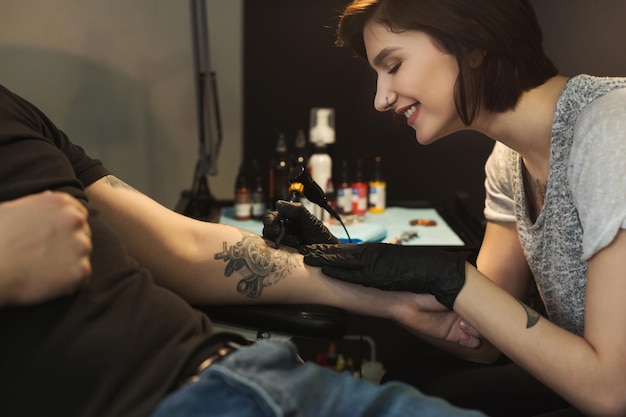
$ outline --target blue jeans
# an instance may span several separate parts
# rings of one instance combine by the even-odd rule
[[[288,342],[260,341],[251,346],[242,348],[206,369],[200,376],[199,381],[185,385],[165,398],[150,417],[204,417],[229,416],[245,417],[310,416],[329,417],[333,416],[352,417],[366,416],[405,417],[409,416],[432,417],[464,416],[485,417],[482,413],[458,409],[440,399],[425,396],[410,386],[395,382],[379,385],[353,377],[347,373],[340,373],[309,363],[303,364],[294,345]]]

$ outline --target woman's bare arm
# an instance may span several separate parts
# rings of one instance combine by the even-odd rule
[[[466,283],[456,299],[455,310],[464,317],[480,332],[504,353],[529,371],[582,411],[590,415],[607,416],[621,416],[626,415],[626,338],[626,305],[624,299],[626,285],[626,231],[622,230],[611,244],[595,255],[589,262],[585,309],[585,330],[582,338],[553,324],[516,299],[472,267],[468,265]]]

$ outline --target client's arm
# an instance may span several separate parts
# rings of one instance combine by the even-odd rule
[[[340,307],[355,313],[390,318],[406,303],[413,302],[417,295],[387,292],[346,283],[324,276],[319,269],[305,266],[301,255],[288,251],[275,249],[261,237],[240,229],[225,225],[203,222],[186,217],[166,208],[111,175],[92,184],[87,190],[91,203],[124,242],[133,257],[143,266],[151,271],[157,283],[173,290],[192,303],[223,304],[266,303],[302,303],[319,304]]]

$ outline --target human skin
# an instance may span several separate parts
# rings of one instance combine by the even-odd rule
[[[341,308],[350,312],[393,320],[415,332],[454,343],[462,343],[476,346],[481,342],[478,338],[468,336],[469,332],[451,324],[458,318],[437,302],[431,295],[384,291],[343,282],[327,277],[319,269],[305,265],[300,254],[288,247],[275,248],[274,242],[266,242],[261,236],[227,225],[199,221],[174,212],[129,186],[110,174],[86,188],[90,203],[122,241],[135,260],[150,271],[156,283],[173,291],[192,304],[220,305],[249,304],[318,304]],[[430,319],[433,315],[437,317],[437,325]]]
[[[88,212],[84,205],[66,193],[46,191],[0,204],[0,306],[36,304],[47,300],[72,293],[87,282],[91,273],[91,266],[89,258],[91,251],[91,234],[88,223]]]

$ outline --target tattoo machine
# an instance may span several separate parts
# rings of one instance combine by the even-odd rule
[[[298,165],[292,169],[288,175],[287,180],[290,185],[289,189],[290,193],[290,198],[293,203],[299,195],[304,195],[307,199],[325,210],[334,218],[339,221],[347,235],[349,243],[351,239],[345,225],[337,212],[329,203],[327,197],[321,188],[312,178],[308,173],[304,166]],[[284,236],[285,230],[288,220],[286,219],[281,219],[281,229],[279,237]],[[277,243],[281,242],[278,239]]]
[[[299,200],[299,198],[302,194],[303,196],[304,186],[301,182],[291,182],[288,190],[290,196],[289,201],[292,202]],[[282,217],[279,220],[280,228],[278,237],[276,239],[276,246],[279,247],[280,243],[284,237],[288,223],[289,223],[289,219]]]

